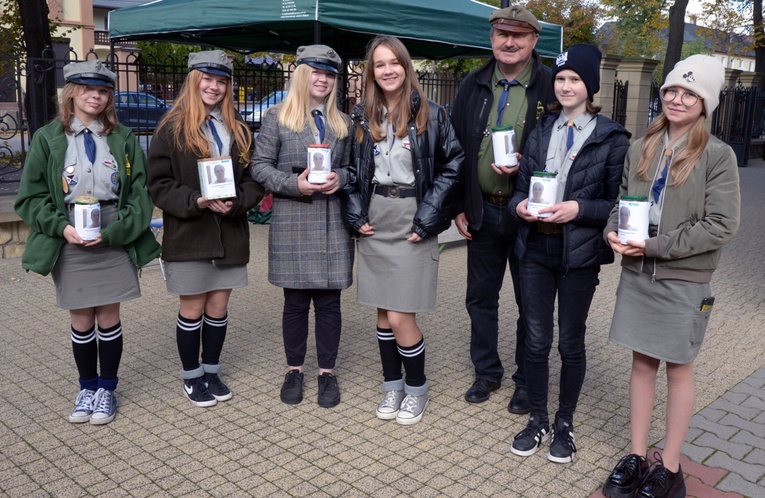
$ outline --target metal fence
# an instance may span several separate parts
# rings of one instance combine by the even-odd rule
[[[614,84],[614,99],[611,119],[616,122],[624,126],[626,122],[626,112],[629,82],[623,82],[620,80],[616,80]]]
[[[732,147],[736,154],[739,166],[745,166],[748,162],[748,153],[750,145],[753,140],[762,141],[765,137],[765,115],[763,109],[765,105],[765,92],[759,91],[757,87],[745,87],[739,86],[726,88],[721,91],[719,106],[713,114],[711,133],[727,143]]]

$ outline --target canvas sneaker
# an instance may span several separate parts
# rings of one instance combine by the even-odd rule
[[[403,400],[406,395],[404,390],[392,390],[386,392],[382,400],[377,406],[376,413],[377,418],[384,420],[392,420],[396,418]]]
[[[336,376],[328,372],[323,372],[318,378],[318,403],[320,407],[329,408],[336,406],[340,403],[341,397],[338,382]]]
[[[73,411],[69,416],[69,423],[84,423],[89,421],[93,412],[93,403],[96,392],[89,389],[82,389],[78,395],[75,402],[75,407]]]
[[[577,450],[574,441],[573,424],[569,422],[557,419],[552,429],[552,439],[548,455],[548,460],[558,463],[568,463],[573,462],[574,454]]]
[[[402,401],[398,412],[395,418],[397,423],[403,425],[410,425],[415,424],[421,420],[429,400],[428,393],[421,395],[417,395],[407,394]]]
[[[233,394],[227,386],[222,381],[216,373],[205,373],[203,377],[204,383],[208,390],[217,402],[230,400],[233,396]]]
[[[90,419],[90,423],[96,425],[102,425],[110,423],[114,418],[116,413],[117,401],[113,392],[99,387],[95,394],[93,405],[93,413]]]
[[[526,457],[532,455],[538,451],[542,443],[546,442],[550,437],[550,431],[548,423],[540,423],[532,416],[529,420],[527,427],[516,435],[510,449],[513,454]]]
[[[647,459],[636,454],[629,454],[620,459],[605,482],[602,488],[603,495],[609,498],[633,498],[649,470],[649,466]]]
[[[194,406],[201,407],[210,407],[217,404],[217,400],[211,393],[207,387],[202,376],[192,379],[185,379],[183,387],[184,394]]]
[[[287,372],[280,393],[280,398],[283,403],[290,404],[299,404],[303,398],[303,381],[304,377],[303,373],[296,369],[292,369]]]

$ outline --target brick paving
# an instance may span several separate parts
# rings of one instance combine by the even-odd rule
[[[508,414],[506,406],[512,391],[509,380],[483,405],[467,405],[462,396],[474,379],[468,353],[469,321],[464,308],[466,246],[453,243],[442,252],[437,310],[418,317],[427,342],[427,371],[431,387],[431,402],[421,423],[408,428],[374,418],[374,409],[380,398],[381,377],[374,328],[374,310],[355,304],[355,286],[343,294],[344,328],[337,368],[343,399],[338,408],[322,409],[316,403],[316,359],[313,339],[309,339],[305,400],[297,407],[280,403],[278,393],[285,369],[280,328],[282,293],[265,280],[267,227],[255,226],[252,231],[253,258],[249,268],[250,287],[235,291],[230,306],[230,328],[222,360],[222,375],[235,394],[234,399],[209,409],[194,408],[182,395],[174,333],[177,299],[165,291],[158,265],[145,268],[141,279],[143,298],[122,305],[125,347],[117,396],[120,403],[116,420],[107,426],[75,425],[67,422],[77,388],[66,312],[55,307],[52,279],[22,272],[19,260],[0,260],[0,478],[0,495],[14,497],[71,496],[462,496],[595,497],[604,478],[628,446],[628,386],[630,353],[606,341],[619,271],[617,264],[604,267],[588,321],[588,371],[575,422],[578,452],[572,465],[548,463],[545,450],[525,459],[510,454],[511,437],[526,425],[526,417]],[[765,337],[761,312],[765,296],[762,252],[765,242],[765,162],[757,161],[740,170],[744,204],[741,232],[725,252],[712,284],[717,301],[704,346],[696,363],[697,408],[684,450],[689,497],[765,497]],[[500,346],[507,370],[511,370],[513,342],[509,330],[516,318],[508,275],[502,299]],[[664,410],[656,408],[649,439],[658,449],[662,446]],[[558,359],[551,355],[551,400],[557,399]],[[657,407],[663,407],[667,389],[657,388]]]

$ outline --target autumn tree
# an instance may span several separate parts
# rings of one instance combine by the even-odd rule
[[[596,31],[601,15],[601,9],[598,2],[587,0],[530,0],[525,7],[540,20],[559,25],[563,27],[563,49],[575,44],[580,43],[597,44]]]
[[[689,0],[675,0],[674,4],[669,8],[669,27],[667,45],[662,75],[663,81],[674,66],[681,58],[681,54],[684,41],[685,23],[685,14]]]
[[[600,45],[604,52],[627,57],[633,57],[660,58],[664,48],[663,31],[668,27],[666,12],[666,0],[643,0],[639,2],[632,0],[601,0],[601,5],[604,9],[604,16],[612,21],[608,29],[601,29],[599,36]]]

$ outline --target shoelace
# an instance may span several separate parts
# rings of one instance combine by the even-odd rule
[[[561,441],[564,446],[565,446],[571,451],[575,453],[577,451],[571,431],[567,430],[563,430],[565,431],[554,430],[552,436],[554,442],[556,438]]]
[[[290,388],[295,387],[295,385],[299,383],[299,373],[297,370],[293,370],[288,374],[287,381],[288,383],[289,381],[288,387]]]
[[[639,463],[640,461],[638,456],[634,454],[630,454],[621,458],[617,463],[612,473],[612,477],[615,479],[620,479],[628,473],[634,475],[636,474],[639,467]]]
[[[393,390],[389,391],[387,391],[382,404],[384,408],[385,407],[395,407],[395,404],[397,396],[397,391]]]
[[[516,435],[514,439],[521,439],[526,437],[530,435],[534,435],[534,438],[539,441],[542,437],[543,427],[539,426],[529,427],[528,426]]]
[[[320,393],[324,393],[330,386],[332,382],[336,384],[336,380],[334,376],[325,376],[326,381],[320,384]]]
[[[74,411],[87,411],[92,410],[93,406],[93,400],[95,396],[95,392],[91,390],[85,390],[81,391],[76,400],[76,405]]]
[[[416,408],[418,401],[415,396],[407,395],[405,399],[404,399],[400,408],[401,411],[413,413]]]
[[[663,489],[666,487],[670,477],[669,475],[669,471],[663,464],[663,460],[659,452],[654,452],[655,461],[641,488],[651,491],[656,488]]]
[[[95,402],[94,411],[99,412],[109,412],[110,410],[112,397],[109,391],[104,390],[98,393],[97,393]]]

